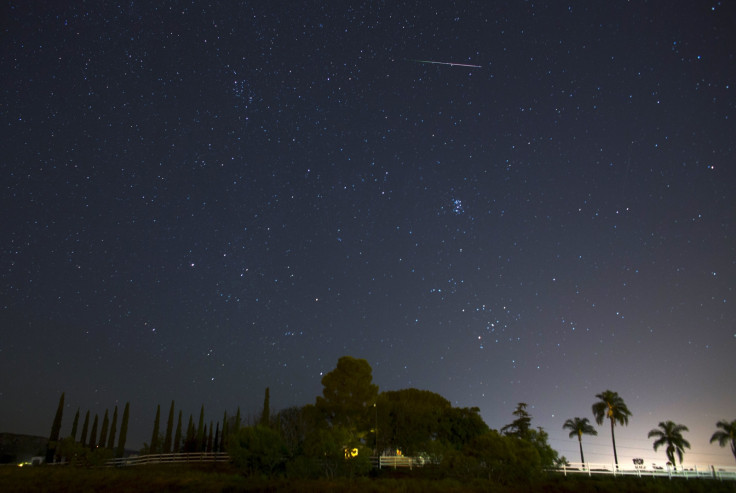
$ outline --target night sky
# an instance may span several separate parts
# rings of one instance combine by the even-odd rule
[[[664,451],[655,453],[646,435],[659,421],[672,420],[690,427],[685,463],[734,465],[729,449],[707,443],[719,419],[736,420],[736,200],[736,6],[729,2],[687,0],[676,2],[363,2],[9,2],[4,6],[1,61],[0,431],[48,435],[61,391],[67,400],[62,434],[68,434],[76,407],[99,413],[131,401],[130,447],[149,440],[157,403],[196,414],[204,402],[207,422],[240,407],[245,415],[260,413],[265,388],[270,386],[272,410],[311,403],[322,390],[320,379],[344,354],[367,359],[381,391],[414,387],[440,393],[457,406],[477,406],[492,429],[510,423],[517,402],[528,402],[533,422],[549,431],[552,446],[571,461],[579,460],[578,446],[561,427],[568,417],[589,417],[597,392],[617,390],[633,412],[629,427],[617,428],[618,459],[629,468],[633,456],[665,464]],[[583,441],[588,461],[613,461],[608,423]]]

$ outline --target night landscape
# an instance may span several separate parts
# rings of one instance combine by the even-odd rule
[[[729,2],[221,2],[8,2],[0,58],[2,145],[0,300],[0,489],[11,491],[237,491],[241,490],[572,491],[734,491],[736,482],[712,479],[736,471],[736,302],[735,177],[736,5]],[[221,462],[132,465],[123,461],[169,453],[210,454]],[[676,475],[673,479],[580,474],[621,469]],[[380,468],[379,456],[410,458],[414,467]],[[710,470],[711,478],[685,480],[680,475]]]

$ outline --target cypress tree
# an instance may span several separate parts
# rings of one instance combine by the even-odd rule
[[[108,439],[107,448],[111,450],[114,448],[114,444],[116,432],[117,421],[118,413],[118,408],[116,404],[114,411]]]
[[[72,439],[72,441],[76,441],[76,435],[78,427],[78,423],[80,414],[80,409],[78,408],[75,415],[73,422],[72,429],[70,436]]]
[[[167,422],[167,426],[163,448],[163,453],[171,453],[172,437],[174,416],[174,400],[172,400],[169,413]]]
[[[181,451],[180,444],[181,446],[182,428],[182,412],[180,409],[178,416],[178,420],[174,439],[173,452],[177,453]]]
[[[122,418],[120,433],[116,455],[119,458],[123,457],[125,450],[125,446],[127,438],[127,433],[129,417],[129,402],[126,402]]]
[[[197,430],[196,443],[196,447],[195,451],[200,451],[203,443],[205,430],[204,419],[204,406],[202,405],[199,418],[199,422]]]
[[[88,410],[87,410],[83,424],[82,433],[80,439],[80,444],[85,447],[86,443],[89,426],[90,411]]]
[[[232,432],[233,434],[237,434],[240,428],[241,421],[241,417],[240,406],[239,408],[238,406],[236,415]]]
[[[196,433],[193,422],[193,417],[190,413],[187,429],[187,433],[184,445],[184,452],[194,452],[195,433]]]
[[[219,436],[220,432],[219,421],[216,425],[216,429],[214,439],[213,446],[212,448],[213,452],[219,452]]]
[[[203,436],[202,440],[198,445],[198,450],[202,452],[206,452],[207,441],[207,437],[208,429],[206,423],[204,426],[203,432]]]
[[[264,426],[268,426],[270,421],[270,390],[268,386],[265,390],[265,394],[264,401],[263,410],[261,415],[260,424]]]
[[[46,452],[46,462],[48,463],[52,462],[54,458],[61,427],[63,412],[65,393],[62,393],[58,404],[56,413],[52,425]]]
[[[157,408],[151,440],[149,448],[149,453],[154,454],[152,453],[157,453],[159,444],[158,443],[159,428],[160,416],[160,403]]]
[[[89,448],[94,451],[95,450],[97,445],[96,441],[97,435],[98,420],[98,416],[99,415],[95,414],[91,431],[89,444]]]
[[[229,429],[229,425],[227,416],[227,412],[225,412],[223,422],[222,435],[220,443],[220,452],[225,452],[225,449],[228,437]]]
[[[106,445],[107,441],[107,436],[109,425],[109,414],[107,408],[104,414],[98,447],[103,449]]]
[[[213,450],[213,425],[212,421],[210,421],[208,438],[207,441],[207,452],[212,452]]]

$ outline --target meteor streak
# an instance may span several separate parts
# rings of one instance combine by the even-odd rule
[[[428,60],[407,59],[405,60],[418,63],[429,64],[435,64],[453,66],[465,67],[474,68],[483,68],[479,65],[465,64],[461,63],[447,62]]]

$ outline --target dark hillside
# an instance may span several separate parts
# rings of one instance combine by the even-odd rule
[[[26,461],[30,461],[33,456],[45,456],[48,438],[44,437],[19,434],[9,433],[0,433],[0,464],[14,463],[18,463]]]

